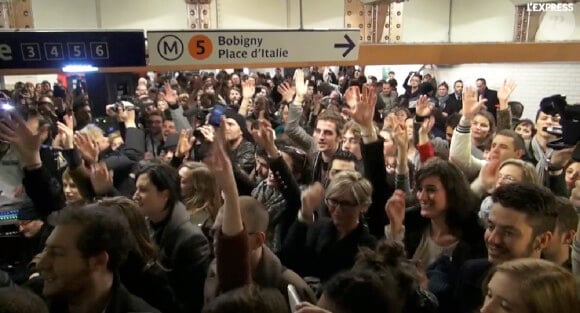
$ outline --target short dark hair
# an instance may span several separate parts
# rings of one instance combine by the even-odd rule
[[[457,80],[454,82],[454,86],[458,83],[459,83],[463,84],[463,81],[461,80]]]
[[[327,121],[334,122],[336,127],[335,131],[338,136],[342,136],[342,130],[345,123],[345,122],[343,118],[340,114],[341,113],[331,110],[326,110],[319,115],[317,121]]]
[[[60,211],[54,222],[57,227],[61,225],[81,225],[82,229],[76,241],[76,246],[85,258],[94,256],[102,252],[107,252],[109,259],[107,267],[111,272],[116,272],[126,258],[128,253],[132,246],[130,239],[129,226],[127,220],[114,215],[102,207],[98,204],[92,204],[74,208],[69,207]]]
[[[529,222],[533,229],[534,237],[545,232],[553,232],[555,228],[557,218],[556,203],[556,199],[550,190],[545,187],[536,184],[522,182],[524,183],[514,183],[501,186],[496,189],[492,194],[492,202],[501,204],[504,207],[526,214]]]
[[[558,216],[557,220],[557,224],[560,233],[566,232],[572,230],[576,230],[578,226],[579,218],[573,205],[568,198],[562,197],[556,197],[556,205]]]
[[[354,162],[356,165],[357,160],[355,155],[348,151],[339,149],[335,154],[334,154],[330,163],[332,166],[332,164],[335,160],[339,160],[349,162]]]
[[[475,80],[478,81],[480,81],[484,84],[482,85],[487,85],[486,81],[487,80],[483,78],[479,78]]]
[[[180,185],[180,178],[177,170],[173,167],[167,164],[161,163],[151,163],[148,163],[142,168],[138,172],[136,176],[136,180],[142,175],[147,175],[151,183],[155,186],[158,191],[163,191],[167,190],[169,194],[166,205],[166,209],[172,210],[175,204],[181,200]]]
[[[520,102],[516,101],[509,101],[508,104],[509,107],[513,117],[520,119],[522,117],[524,109],[524,105]]]
[[[18,287],[6,287],[4,288],[0,288],[0,312],[5,313],[48,313],[49,311],[44,301],[40,297],[28,290]]]
[[[514,150],[523,150],[525,153],[526,145],[525,147],[525,142],[523,138],[513,130],[509,129],[503,129],[499,131],[498,131],[495,136],[499,135],[509,137],[513,139],[514,143]]]
[[[377,273],[369,270],[354,270],[340,273],[331,278],[323,287],[323,295],[332,302],[339,312],[346,313],[364,312],[369,313],[397,312],[401,310],[401,300],[397,299],[390,287],[397,286],[395,279],[390,275]]]

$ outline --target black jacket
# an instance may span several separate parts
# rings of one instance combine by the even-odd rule
[[[454,310],[449,312],[460,313],[470,313],[474,312],[482,306],[483,302],[483,286],[485,279],[492,268],[492,264],[486,259],[477,259],[466,262],[460,270],[455,286],[455,291],[453,297],[453,302],[455,303]]]
[[[135,191],[135,180],[132,174],[136,171],[137,165],[143,154],[142,148],[144,140],[144,135],[141,129],[134,128],[126,129],[125,143],[115,151],[108,149],[100,155],[100,159],[107,165],[108,169],[114,172],[113,180],[114,186],[122,195],[131,198]]]
[[[238,164],[245,173],[251,173],[255,166],[255,148],[254,144],[244,139],[241,143],[236,149],[231,151],[230,155],[230,159],[231,159],[233,163]]]
[[[477,96],[481,96],[485,99],[487,99],[487,101],[484,106],[486,106],[488,111],[495,117],[497,112],[497,107],[495,106],[499,105],[499,99],[498,101],[497,91],[486,88],[483,93]]]
[[[355,258],[360,247],[368,247],[372,249],[376,246],[376,240],[373,236],[369,234],[368,228],[361,223],[356,229],[344,238],[339,240],[337,230],[333,223],[330,219],[321,219],[313,224],[306,224],[299,221],[295,221],[291,228],[280,252],[279,257],[283,264],[297,273],[302,277],[306,277],[310,276],[319,278],[323,282],[327,280],[337,273],[352,268],[355,262]]]
[[[128,313],[132,312],[147,313],[160,313],[160,311],[150,306],[144,301],[128,292],[126,288],[116,278],[111,291],[111,295],[104,313]],[[65,300],[56,298],[48,300],[49,306],[49,312],[54,313],[68,313],[68,305]]]
[[[152,225],[153,231],[153,238],[159,248],[159,255],[158,260],[163,267],[169,270],[168,275],[170,283],[175,293],[177,299],[183,306],[184,312],[199,312],[203,304],[203,288],[206,275],[210,260],[209,244],[199,227],[190,222],[190,217],[183,204],[178,202],[172,209],[166,221],[156,225]]]
[[[452,114],[460,112],[462,109],[462,100],[460,95],[458,99],[455,93],[451,93],[453,94],[450,94],[446,102],[445,101],[445,106],[443,110],[442,111],[448,114],[448,116],[452,115]]]
[[[140,256],[133,252],[130,252],[128,258],[121,267],[119,271],[120,279],[122,283],[130,293],[142,299],[155,308],[163,312],[174,312],[179,313],[181,309],[167,278],[168,272],[165,271],[156,263],[146,266]]]

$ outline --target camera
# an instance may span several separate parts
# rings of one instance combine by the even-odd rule
[[[540,109],[543,113],[551,115],[560,114],[560,127],[553,127],[545,128],[544,130],[551,134],[558,136],[560,138],[547,144],[549,148],[558,150],[575,147],[572,157],[575,161],[580,162],[580,104],[569,105],[566,100],[566,96],[560,95],[554,95],[543,99],[540,101]]]

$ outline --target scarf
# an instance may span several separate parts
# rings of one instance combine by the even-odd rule
[[[534,136],[531,141],[531,152],[534,158],[537,162],[536,167],[538,175],[539,175],[540,181],[544,182],[546,177],[545,177],[547,162],[546,164],[546,159],[552,155],[554,149],[548,148],[545,154],[542,148],[537,139],[538,138]]]
[[[449,98],[449,95],[444,95],[446,96],[436,96],[436,98],[438,102],[437,104],[442,110],[445,109],[446,102]]]

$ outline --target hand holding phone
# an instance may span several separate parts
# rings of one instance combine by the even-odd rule
[[[221,121],[222,116],[224,116],[227,108],[224,106],[220,104],[216,104],[210,113],[209,124],[215,127],[220,127]]]

